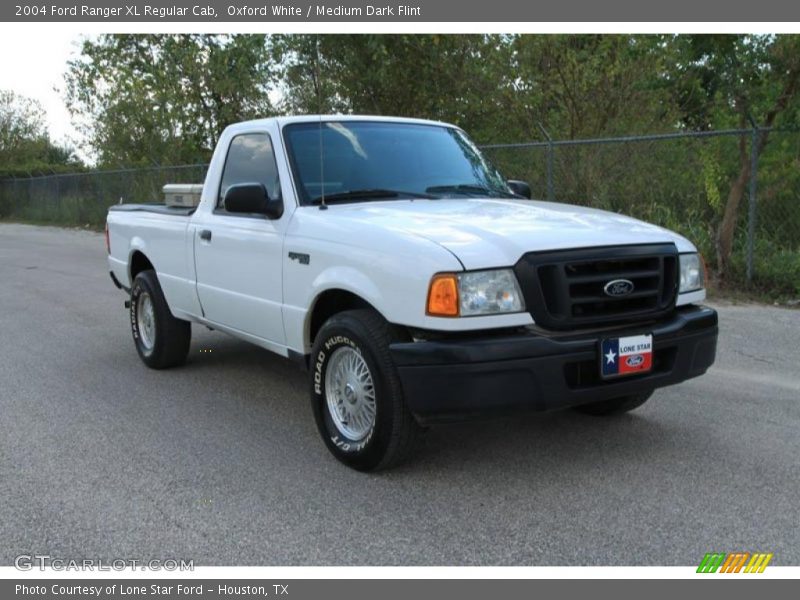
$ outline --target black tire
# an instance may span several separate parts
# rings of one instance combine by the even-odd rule
[[[576,410],[582,413],[594,416],[611,416],[625,413],[635,409],[644,404],[652,395],[653,391],[642,393],[585,404],[575,407]]]
[[[154,270],[145,270],[136,275],[131,288],[130,311],[131,330],[137,351],[142,361],[149,367],[156,369],[163,369],[183,364],[187,358],[191,339],[191,324],[187,321],[176,318],[171,314]],[[152,328],[149,332],[140,330],[139,312],[146,300],[145,295],[152,304]]]
[[[365,471],[384,469],[398,464],[407,458],[413,448],[420,428],[405,403],[399,378],[389,351],[389,344],[393,338],[391,327],[377,312],[367,309],[345,311],[333,316],[322,326],[313,344],[310,366],[310,390],[313,412],[318,429],[328,449],[338,460],[355,469]],[[342,428],[357,421],[335,416],[328,402],[328,370],[335,355],[339,357],[333,360],[343,361],[349,356],[360,368],[365,363],[373,385],[359,388],[373,390],[374,417],[363,419],[365,434],[349,436]],[[364,401],[364,394],[353,393],[353,388],[348,383],[340,388],[340,392],[331,391],[332,402],[339,398],[338,406],[345,406],[345,388],[349,388],[353,406]],[[331,375],[331,388],[335,377],[335,370]]]

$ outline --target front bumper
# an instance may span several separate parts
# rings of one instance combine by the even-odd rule
[[[527,333],[503,336],[487,336],[391,344],[390,349],[401,380],[407,405],[420,422],[447,421],[518,409],[540,411],[563,408],[643,392],[678,383],[703,374],[714,363],[718,331],[717,313],[708,307],[688,306],[679,308],[667,319],[653,323],[633,325],[590,333],[552,336]],[[599,339],[635,335],[642,333],[653,333],[653,367],[650,373],[603,381],[599,374]]]

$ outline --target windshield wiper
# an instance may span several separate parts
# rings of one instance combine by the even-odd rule
[[[438,194],[447,193],[455,193],[471,195],[498,196],[508,198],[516,198],[515,194],[498,189],[474,184],[458,184],[456,185],[445,185],[433,186],[426,188],[426,192]]]
[[[325,203],[378,199],[399,198],[417,198],[432,199],[436,197],[427,193],[423,193],[408,191],[377,188],[371,189],[359,189],[340,192],[319,196],[311,200],[312,204],[321,204],[324,197]]]

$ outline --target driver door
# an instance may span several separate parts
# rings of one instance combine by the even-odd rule
[[[227,188],[234,184],[258,182],[263,183],[270,197],[276,199],[280,197],[281,190],[274,150],[269,133],[258,132],[238,134],[231,140],[223,170],[216,208],[206,221],[198,223],[194,234],[197,292],[205,318],[214,323],[277,344],[286,344],[282,316],[282,269],[283,221],[289,217],[285,212],[279,219],[269,219],[262,215],[238,214],[226,212],[224,204],[224,196]]]

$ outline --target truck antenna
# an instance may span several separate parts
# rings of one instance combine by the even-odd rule
[[[319,118],[319,125],[318,129],[319,133],[320,161],[320,183],[321,187],[320,204],[320,210],[327,210],[328,208],[325,199],[325,192],[324,169],[323,163],[324,159],[322,125],[322,117],[320,113]]]
[[[319,123],[318,131],[319,135],[320,163],[320,183],[321,187],[320,200],[320,210],[328,210],[325,198],[324,163],[323,139],[322,124],[322,105],[321,92],[320,73],[319,36],[317,36],[315,40],[315,65],[317,85],[316,87],[317,97],[317,108]]]

